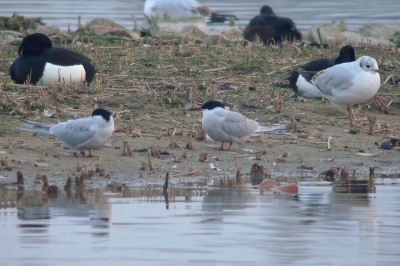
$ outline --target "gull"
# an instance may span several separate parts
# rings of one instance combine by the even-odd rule
[[[150,17],[163,17],[165,13],[168,13],[171,20],[175,20],[183,18],[187,18],[201,16],[205,16],[210,17],[210,22],[224,22],[227,20],[229,21],[231,18],[236,19],[236,16],[232,15],[222,15],[214,12],[210,9],[200,4],[195,0],[145,0],[144,10],[144,14]]]
[[[191,110],[203,111],[202,125],[208,136],[213,140],[222,142],[221,146],[218,150],[224,151],[229,151],[233,143],[241,143],[248,138],[251,134],[267,132],[285,129],[285,125],[260,126],[258,122],[247,118],[238,112],[227,110],[221,102],[217,101],[208,101],[199,108],[192,108]],[[224,143],[228,143],[230,144],[227,150],[223,148]]]
[[[89,154],[88,157],[93,157],[91,150],[102,146],[111,136],[114,130],[114,121],[111,113],[104,109],[98,108],[93,111],[91,117],[81,118],[74,120],[70,120],[56,124],[47,124],[24,120],[21,120],[25,126],[37,132],[43,133],[48,135],[53,136],[62,141],[76,150],[81,150],[81,154],[85,157],[85,153],[84,150],[89,150]]]
[[[350,125],[353,126],[350,105],[361,103],[370,99],[376,94],[380,86],[380,77],[379,73],[385,73],[379,69],[377,61],[373,58],[369,56],[362,56],[357,61],[336,65],[320,72],[315,75],[311,75],[306,71],[300,68],[298,70],[301,75],[317,87],[334,106],[341,108],[347,107],[347,110],[349,115]]]
[[[342,63],[355,61],[355,54],[354,49],[351,45],[347,45],[342,47],[337,58],[321,58],[310,62],[300,67],[301,68],[307,71],[315,71],[315,73],[328,68]],[[298,74],[300,73],[296,70],[294,70],[291,75],[288,79],[293,91],[299,96],[307,98],[322,98],[323,94],[314,84],[310,84],[303,76]]]

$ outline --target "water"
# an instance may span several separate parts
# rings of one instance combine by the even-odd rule
[[[377,187],[377,194],[333,194],[331,187],[300,187],[298,195],[277,194],[250,188],[243,189],[191,188],[170,188],[168,209],[160,188],[138,188],[125,190],[123,194],[97,191],[73,192],[69,196],[63,192],[57,199],[49,199],[39,192],[0,191],[0,265],[61,265],[73,263],[88,265],[122,265],[135,263],[139,265],[347,265],[398,265],[399,258],[398,247],[400,243],[400,185],[391,180]]]
[[[334,20],[344,20],[351,31],[356,31],[365,24],[373,24],[384,23],[399,26],[400,22],[399,12],[400,8],[400,1],[396,0],[360,0],[350,1],[346,0],[326,1],[306,0],[293,2],[292,0],[269,1],[255,0],[246,1],[240,0],[226,0],[222,1],[208,0],[201,0],[200,3],[220,13],[236,15],[240,19],[237,24],[246,25],[251,18],[258,14],[261,6],[266,3],[271,6],[278,15],[289,17],[296,22],[300,30],[307,30],[312,26],[330,22]],[[71,29],[77,29],[77,19],[80,14],[84,23],[99,17],[107,18],[121,24],[132,31],[133,21],[130,14],[134,13],[140,22],[144,20],[143,12],[144,0],[111,0],[97,1],[89,0],[83,1],[73,0],[65,1],[43,0],[0,0],[0,16],[11,16],[12,12],[17,12],[21,15],[31,17],[42,17],[48,25],[55,25],[65,31],[71,22]],[[228,24],[213,24],[210,28],[224,27]]]

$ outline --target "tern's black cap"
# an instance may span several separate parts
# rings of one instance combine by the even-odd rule
[[[221,102],[217,101],[209,101],[207,102],[202,106],[201,107],[202,110],[211,110],[218,107],[225,109],[225,107]]]
[[[110,120],[110,118],[112,114],[108,111],[104,109],[100,108],[96,109],[95,109],[92,114],[92,118],[94,116],[102,116],[108,123]]]

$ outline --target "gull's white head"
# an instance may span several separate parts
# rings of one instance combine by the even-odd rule
[[[379,69],[377,61],[373,58],[369,56],[363,56],[358,59],[358,63],[359,62],[361,68],[365,71],[374,74],[378,72],[381,73],[383,73],[383,71]]]

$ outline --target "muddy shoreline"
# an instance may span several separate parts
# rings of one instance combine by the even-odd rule
[[[12,170],[0,170],[0,183],[3,188],[16,189],[16,171],[23,173],[25,189],[41,190],[42,184],[34,181],[37,175],[44,174],[48,177],[50,184],[63,187],[69,176],[77,175],[77,164],[94,170],[97,163],[104,173],[96,174],[85,183],[85,188],[104,188],[112,182],[124,184],[129,187],[163,184],[166,172],[170,172],[172,185],[207,185],[220,178],[234,178],[239,167],[243,178],[248,178],[252,163],[261,163],[274,178],[283,177],[298,180],[303,177],[315,180],[322,180],[321,173],[333,167],[345,167],[351,173],[355,170],[356,176],[367,176],[369,167],[376,167],[376,174],[390,175],[397,174],[400,163],[399,150],[382,150],[380,145],[391,137],[399,135],[400,100],[399,71],[396,62],[400,62],[400,54],[397,48],[383,47],[356,47],[357,58],[363,55],[370,55],[376,58],[387,75],[381,77],[382,82],[388,79],[378,92],[384,103],[390,104],[388,110],[384,112],[372,101],[353,108],[357,119],[356,129],[361,131],[357,134],[349,134],[350,128],[346,112],[320,99],[303,99],[295,98],[285,79],[293,69],[315,58],[333,56],[338,53],[340,46],[323,49],[301,48],[301,55],[293,56],[287,52],[290,48],[247,47],[242,44],[234,44],[210,46],[196,44],[187,40],[181,44],[169,43],[158,43],[150,40],[97,47],[96,51],[78,50],[91,57],[98,70],[97,78],[89,88],[71,88],[61,84],[58,89],[13,85],[7,74],[7,64],[2,64],[0,78],[2,85],[2,112],[0,119],[0,157],[4,160],[7,155],[12,165]],[[201,124],[201,113],[185,111],[185,104],[200,105],[210,99],[222,100],[232,110],[238,110],[249,118],[258,120],[261,124],[282,123],[288,124],[293,117],[297,122],[297,131],[281,135],[265,134],[263,142],[258,136],[240,145],[234,144],[230,153],[214,150],[221,144],[210,140],[197,140],[193,126]],[[106,146],[92,152],[100,158],[89,159],[71,155],[73,151],[57,140],[50,137],[19,130],[22,125],[16,118],[25,118],[47,123],[53,123],[90,115],[94,107],[102,107],[114,112],[116,130]],[[151,159],[155,170],[142,170],[143,161],[147,161],[147,151],[156,142],[162,154]],[[375,135],[369,135],[367,116],[377,116]],[[175,128],[178,147],[170,148],[171,133]],[[17,56],[16,51],[3,55],[4,62],[9,62]],[[186,159],[183,155],[190,136],[192,135],[193,150],[188,150]],[[127,141],[133,154],[125,157],[123,141]],[[279,96],[282,102],[282,110],[275,110],[273,102]],[[206,151],[208,160],[204,163],[198,160],[202,150]],[[42,110],[49,110],[55,114],[53,118],[45,117]],[[370,157],[359,156],[360,152],[377,155]],[[261,160],[255,160],[257,150],[262,153]],[[327,141],[330,136],[331,150],[327,146]]]

